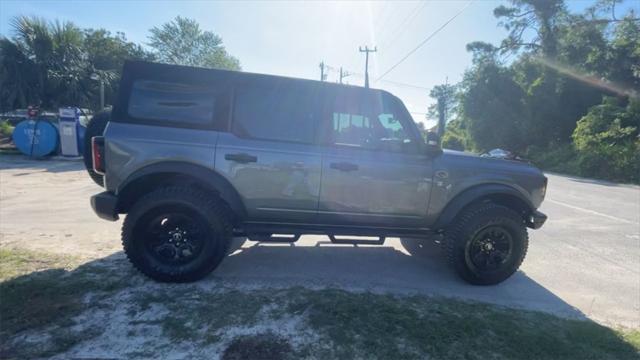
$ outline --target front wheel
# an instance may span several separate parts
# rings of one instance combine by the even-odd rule
[[[231,226],[226,208],[217,197],[187,187],[163,187],[144,196],[135,203],[126,217],[123,225],[122,236],[124,250],[131,263],[140,271],[153,279],[164,282],[188,282],[197,280],[207,275],[217,267],[226,254],[227,248],[232,236]]]
[[[461,214],[446,233],[446,246],[448,259],[450,263],[461,277],[468,282],[475,285],[491,285],[499,283],[505,280],[518,270],[526,254],[528,246],[528,234],[522,217],[516,212],[506,207],[490,203],[486,203],[468,209]]]

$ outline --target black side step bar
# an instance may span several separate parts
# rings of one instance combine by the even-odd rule
[[[280,234],[258,233],[251,234],[247,234],[247,238],[252,241],[271,243],[293,243],[299,240],[302,234]],[[386,239],[384,236],[376,236],[377,239],[342,238],[336,238],[343,235],[329,234],[324,234],[328,236],[332,243],[338,244],[365,245],[383,245]],[[347,237],[350,235],[345,235],[343,236]]]
[[[336,238],[336,235],[330,234],[328,236],[332,243],[339,244],[365,245],[383,245],[387,237],[379,236],[377,240],[369,239],[346,238],[342,239]]]
[[[252,241],[264,242],[275,243],[293,243],[297,241],[301,236],[301,234],[270,234],[247,234],[247,238]]]

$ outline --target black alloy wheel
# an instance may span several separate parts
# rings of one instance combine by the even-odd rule
[[[143,242],[146,252],[159,262],[169,265],[185,264],[198,257],[202,250],[205,239],[206,222],[196,213],[187,208],[174,206],[155,209],[139,220],[134,233],[136,237],[144,238]]]
[[[513,244],[513,238],[509,232],[504,228],[497,226],[488,226],[478,232],[472,240],[467,243],[466,252],[466,260],[470,267],[474,268],[476,272],[489,272],[500,271],[509,261],[512,254]]]

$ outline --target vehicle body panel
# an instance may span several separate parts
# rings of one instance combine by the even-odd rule
[[[323,152],[322,181],[319,204],[319,222],[330,224],[351,224],[402,227],[424,227],[428,208],[429,194],[431,187],[431,171],[430,160],[424,155],[395,153],[345,148],[325,147]],[[343,163],[354,164],[358,168],[350,171],[335,169],[331,165]]]
[[[277,142],[240,138],[230,133],[224,133],[220,135],[216,152],[215,169],[232,183],[241,196],[247,209],[248,217],[255,221],[296,222],[315,222],[320,184],[321,156],[317,146],[313,145]],[[246,154],[256,157],[256,161],[244,163],[225,159],[231,154]]]
[[[214,169],[214,160],[215,146],[219,133],[214,131],[195,129],[185,129],[144,125],[110,122],[105,131],[105,159],[106,169],[105,186],[108,191],[112,191],[117,195],[120,185],[137,171],[155,163],[173,161],[190,163],[210,169]]]
[[[481,157],[468,153],[446,150],[434,160],[434,180],[427,220],[429,224],[434,224],[442,212],[451,201],[464,192],[475,187],[499,185],[512,190],[514,194],[524,200],[532,209],[536,209],[542,201],[543,197],[542,191],[546,186],[546,179],[540,170],[526,163],[506,160]],[[498,193],[507,193],[509,190],[494,190]]]

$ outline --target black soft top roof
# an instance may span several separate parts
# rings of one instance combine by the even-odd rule
[[[129,61],[125,61],[123,72],[123,84],[126,80],[129,82],[139,79],[175,81],[181,79],[198,83],[217,82],[247,82],[253,80],[272,81],[288,81],[308,84],[310,86],[320,86],[330,88],[344,88],[359,89],[374,92],[382,92],[394,96],[386,91],[378,89],[366,89],[361,86],[342,84],[290,77],[246,72],[176,65],[158,63],[143,61]]]
[[[246,72],[165,64],[143,61],[125,61],[118,96],[113,108],[113,118],[119,118],[123,119],[128,117],[127,110],[130,92],[135,81],[140,80],[147,80],[174,83],[187,83],[195,85],[212,86],[221,92],[232,91],[240,85],[246,85],[254,82],[259,83],[271,82],[281,84],[286,84],[307,86],[331,92],[342,90],[355,91],[377,95],[385,94],[402,102],[399,98],[383,90],[366,88],[360,86],[348,85],[304,79]]]

